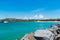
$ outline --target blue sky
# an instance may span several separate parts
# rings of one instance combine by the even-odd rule
[[[0,18],[21,18],[28,19],[28,18],[32,19],[35,18],[33,19],[37,18],[35,19],[40,18],[38,19],[45,18],[60,18],[60,0],[0,0]]]

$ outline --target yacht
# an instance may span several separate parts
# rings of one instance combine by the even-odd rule
[[[8,21],[4,21],[4,23],[8,23]]]

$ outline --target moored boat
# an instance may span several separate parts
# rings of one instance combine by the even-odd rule
[[[4,21],[4,23],[8,23],[8,21]]]

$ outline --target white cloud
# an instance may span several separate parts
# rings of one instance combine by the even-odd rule
[[[35,15],[31,17],[26,17],[26,16],[21,19],[43,19],[45,17],[41,14],[39,15]]]
[[[26,17],[21,18],[24,19],[28,19],[28,17],[24,16]]]
[[[38,18],[38,15],[34,15],[34,18]]]
[[[43,15],[39,15],[39,18],[44,18],[44,16]]]
[[[32,13],[44,11],[46,9],[42,8],[40,9],[33,10],[31,11]]]
[[[44,17],[44,16],[40,14],[41,15],[35,15],[34,18],[37,19],[43,19]]]
[[[49,18],[42,18],[45,19],[51,19]]]
[[[24,19],[48,19],[53,18],[51,19],[56,18],[60,18],[60,9],[54,10],[48,10],[48,11],[43,8],[39,9],[38,9],[27,12],[2,12],[4,11],[0,12],[1,14],[0,15],[0,19],[7,18],[5,17],[10,18],[14,17],[12,18],[17,18],[21,19],[19,18]],[[17,15],[17,13],[18,13],[18,14]],[[3,14],[4,14],[4,15],[3,16]],[[38,16],[38,14],[39,14],[39,15]]]
[[[43,19],[48,19],[53,18],[51,19],[56,18],[60,18],[60,9],[52,10],[48,10],[48,11],[44,9],[36,9],[38,10],[33,10],[32,13],[37,15],[34,16],[36,20],[36,18]],[[41,15],[38,15],[39,14]],[[42,14],[43,14],[43,15],[42,16]]]

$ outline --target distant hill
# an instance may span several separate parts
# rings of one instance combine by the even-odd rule
[[[37,19],[22,19],[10,18],[6,18],[4,19],[0,19],[0,22],[8,21],[9,22],[25,22],[28,21],[26,22],[32,21],[30,22],[41,21],[60,21],[60,19],[39,19],[41,20]]]

